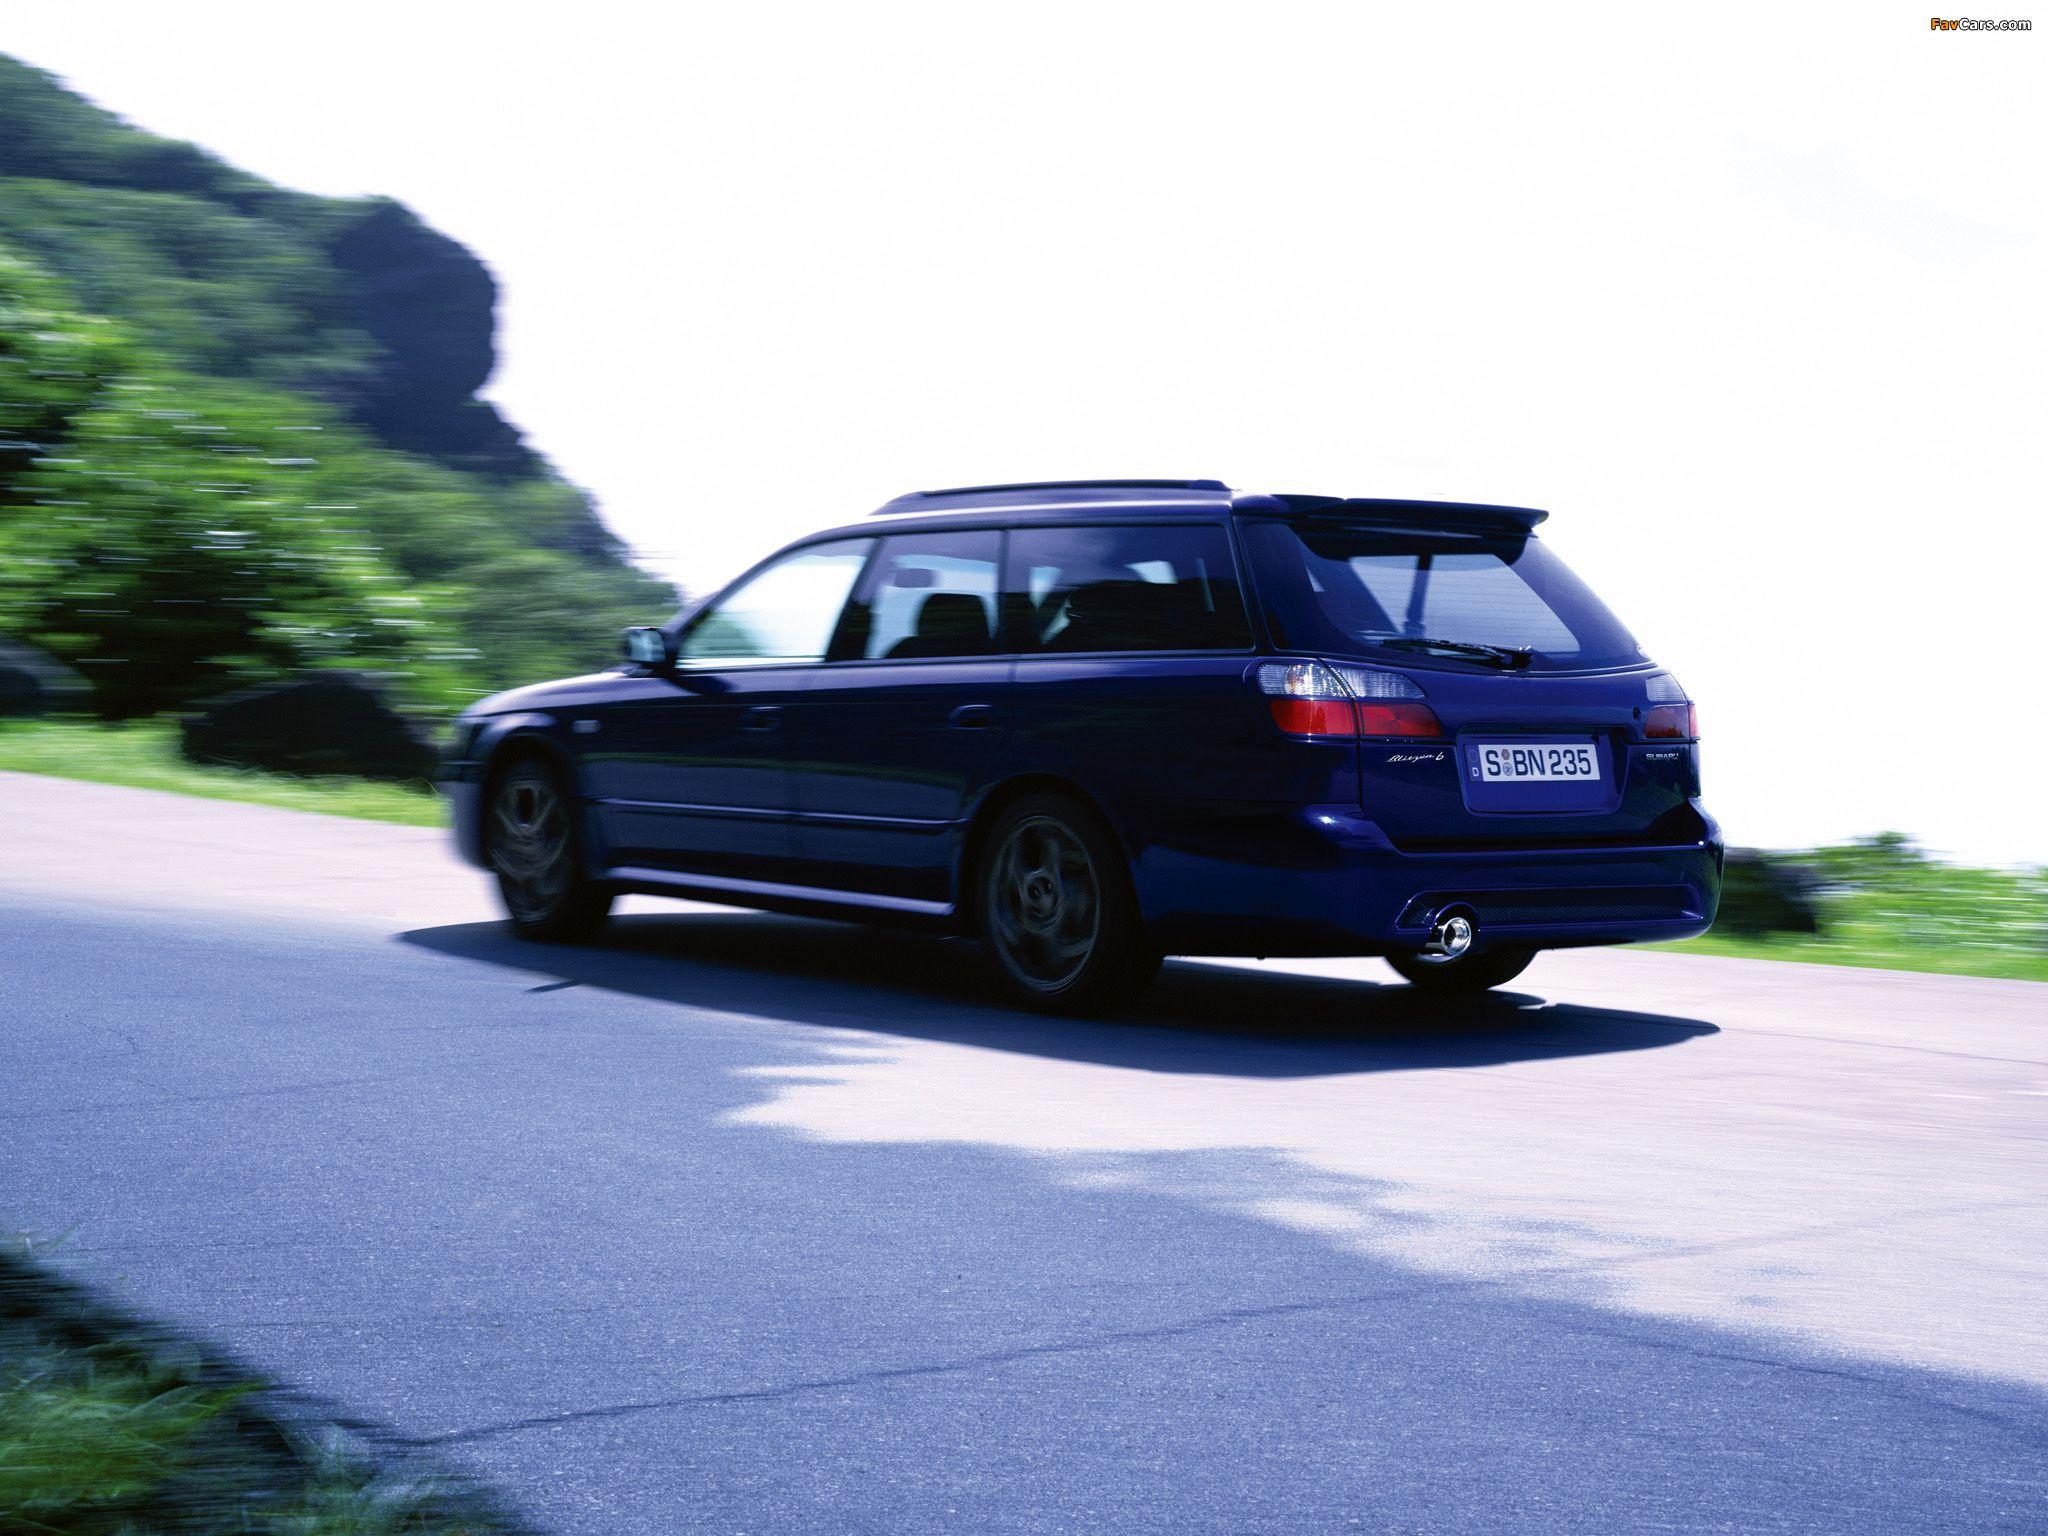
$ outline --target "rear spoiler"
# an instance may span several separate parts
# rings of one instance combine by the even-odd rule
[[[1272,506],[1240,505],[1240,512],[1255,515],[1265,512],[1352,524],[1373,524],[1409,528],[1458,528],[1527,532],[1550,515],[1541,509],[1484,504],[1303,495],[1278,495],[1258,498]]]

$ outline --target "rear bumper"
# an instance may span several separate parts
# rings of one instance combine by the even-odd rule
[[[1212,827],[1206,836],[1187,823],[1136,851],[1134,864],[1140,902],[1151,936],[1169,953],[1235,955],[1379,954],[1420,947],[1437,912],[1453,906],[1475,916],[1479,945],[1554,948],[1696,937],[1710,926],[1719,901],[1723,847],[1718,827],[1701,812],[1704,836],[1687,844],[1414,852],[1396,848],[1376,825],[1355,812],[1324,806]]]

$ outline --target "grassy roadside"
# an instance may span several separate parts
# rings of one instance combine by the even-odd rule
[[[1712,932],[1699,938],[1678,943],[1637,946],[1649,950],[1743,958],[2048,982],[2048,956],[2026,954],[1987,944],[1966,951],[1934,950],[1905,943],[1883,941],[1857,942],[1831,937],[1780,936],[1775,938],[1745,938]]]
[[[224,767],[204,767],[187,762],[179,752],[176,724],[156,719],[115,726],[64,718],[0,723],[0,769],[144,788],[414,826],[440,826],[444,818],[436,796],[427,791],[349,778],[307,778]]]
[[[1937,860],[1897,833],[1799,852],[1750,854],[1748,869],[1738,874],[1733,854],[1717,927],[1700,939],[1655,948],[1732,956],[2041,981],[2048,981],[2048,868],[1978,868]],[[1779,887],[1801,886],[1817,931],[1801,933],[1759,879],[1763,869],[1776,870]]]
[[[188,1342],[125,1317],[38,1267],[18,1245],[0,1251],[0,1530],[86,1536],[194,1536],[505,1536],[516,1529],[481,1489],[348,1434]]]

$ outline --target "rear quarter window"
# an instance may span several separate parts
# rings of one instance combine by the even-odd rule
[[[1012,529],[1005,579],[1005,606],[1019,651],[1045,653],[1124,651],[1238,650],[1251,646],[1250,630],[1227,530],[1216,524],[1127,524]]]

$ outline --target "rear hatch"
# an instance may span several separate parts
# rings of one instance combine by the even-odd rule
[[[1686,843],[1702,835],[1692,709],[1673,680],[1650,663],[1624,627],[1527,528],[1505,518],[1438,527],[1326,517],[1245,519],[1242,528],[1272,635],[1286,653],[1319,658],[1354,701],[1362,810],[1399,846],[1416,851]]]

